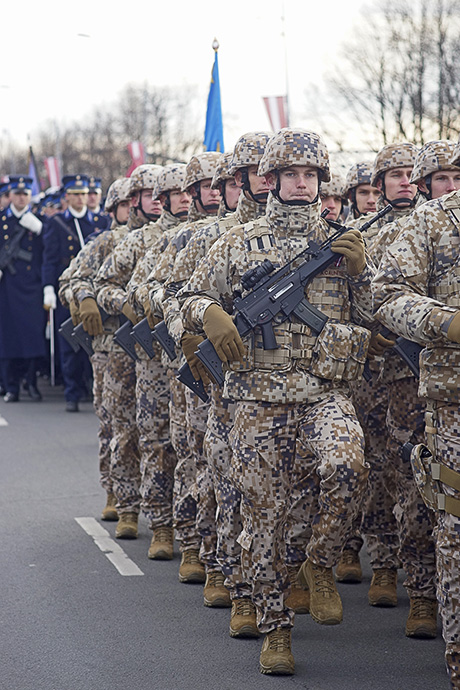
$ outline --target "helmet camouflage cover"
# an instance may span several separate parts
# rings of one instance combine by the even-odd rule
[[[329,157],[328,150],[325,143],[319,135],[313,132],[301,129],[283,128],[268,141],[264,154],[259,164],[258,175],[263,176],[270,172],[292,166],[300,165],[316,167],[322,172],[321,178],[324,183],[330,181]]]
[[[455,168],[451,161],[455,147],[455,143],[447,140],[437,140],[426,143],[418,152],[412,172],[410,182],[415,184],[427,176],[437,171]]]
[[[131,179],[126,177],[115,180],[110,186],[108,190],[104,206],[105,211],[109,212],[113,210],[114,207],[121,202],[129,200],[130,196]]]
[[[156,177],[153,189],[153,198],[158,199],[161,194],[173,190],[182,190],[186,173],[186,164],[172,164],[163,167]]]
[[[247,133],[241,136],[236,143],[233,151],[232,158],[229,168],[230,175],[234,175],[237,170],[252,165],[259,165],[268,142],[273,135],[273,132],[258,131]]]
[[[229,172],[229,164],[231,160],[232,156],[232,152],[226,152],[222,153],[214,175],[212,180],[211,187],[214,189],[218,188],[221,182],[222,182],[233,177]]]
[[[346,175],[343,193],[346,197],[352,189],[360,185],[370,185],[372,176],[373,164],[369,162],[359,162],[351,166]]]
[[[454,149],[452,157],[450,163],[455,166],[460,165],[460,137],[459,135],[459,140]]]
[[[395,143],[386,145],[380,150],[375,159],[372,174],[371,184],[375,186],[378,179],[381,175],[389,170],[404,167],[413,167],[418,151],[417,147],[414,144],[407,142]]]
[[[153,164],[143,164],[134,169],[130,178],[131,182],[131,186],[130,190],[131,194],[146,189],[153,189],[155,180],[158,173],[162,170],[162,166]]]
[[[204,152],[204,153],[193,155],[186,167],[186,174],[183,186],[183,191],[187,190],[192,185],[205,179],[213,179],[218,164],[222,154],[218,152]]]
[[[329,196],[338,197],[346,202],[346,198],[343,191],[344,187],[344,178],[339,174],[333,173],[331,177],[330,181],[326,183],[322,182],[320,190],[320,196],[324,198]]]

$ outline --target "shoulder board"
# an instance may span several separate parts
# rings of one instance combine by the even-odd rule
[[[449,210],[460,209],[460,194],[458,191],[454,191],[444,197],[441,203],[443,208]]]

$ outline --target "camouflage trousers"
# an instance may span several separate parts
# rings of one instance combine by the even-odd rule
[[[265,633],[279,626],[293,626],[293,611],[284,606],[284,596],[290,591],[286,562],[286,533],[295,534],[292,525],[297,525],[299,546],[303,545],[304,534],[312,532],[305,555],[315,563],[331,568],[339,560],[343,545],[362,499],[368,472],[364,459],[364,438],[351,400],[338,388],[318,403],[290,405],[240,401],[236,404],[234,425],[229,437],[233,452],[229,478],[241,492],[243,529],[238,541],[242,548],[242,567],[245,580],[252,583],[252,598],[257,607],[257,620],[260,631]],[[311,492],[315,492],[316,502],[311,499]]]
[[[460,522],[460,518],[443,511],[437,511],[435,515],[436,524],[434,532],[437,570],[437,596],[442,621],[443,635],[446,645],[446,660],[453,688],[460,688]],[[427,405],[426,420],[427,443],[436,461],[460,474],[460,413],[458,403],[448,403],[429,401]],[[460,492],[444,484],[443,492],[460,500]]]
[[[172,498],[176,457],[170,440],[169,425],[169,407],[170,395],[168,375],[161,361],[140,359],[136,362],[136,419],[139,436],[139,448],[140,458],[142,509],[152,529],[162,526],[172,526]]]
[[[436,598],[435,581],[435,555],[433,533],[433,516],[424,503],[417,489],[409,460],[404,460],[401,451],[402,445],[406,442],[419,443],[424,441],[424,416],[426,403],[418,397],[418,382],[413,376],[389,382],[389,402],[387,416],[388,441],[387,446],[387,460],[389,472],[389,489],[395,496],[395,514],[398,521],[400,546],[399,557],[406,576],[404,585],[410,597]]]
[[[211,385],[211,402],[203,447],[209,467],[211,471],[217,507],[215,518],[216,539],[215,556],[217,567],[225,576],[225,585],[229,589],[231,599],[247,597],[251,597],[251,586],[244,579],[241,567],[241,548],[237,540],[242,530],[241,509],[241,495],[228,479],[232,453],[229,444],[228,436],[233,423],[234,411],[236,403],[222,397],[222,390],[219,386]]]
[[[110,475],[117,500],[117,509],[118,513],[131,512],[139,512],[140,506],[140,460],[138,448],[138,433],[136,423],[135,383],[136,385],[135,364],[131,358],[124,353],[116,352],[110,352],[104,377],[105,402],[112,421],[112,439],[110,445],[111,456]]]
[[[199,549],[201,545],[201,539],[196,528],[196,470],[192,453],[189,447],[187,436],[185,386],[176,379],[177,370],[172,369],[167,370],[170,386],[170,439],[176,455],[176,465],[174,473],[173,494],[173,524],[175,531],[175,535],[181,551],[192,548]]]
[[[386,418],[388,406],[388,387],[380,383],[376,372],[370,381],[361,380],[352,384],[352,397],[358,418],[363,429],[365,441],[365,458],[370,467],[368,481],[363,501],[362,511],[354,522],[352,534],[345,547],[359,551],[362,544],[362,536],[366,538],[366,545],[372,569],[390,568],[395,569],[400,568],[398,526],[394,513],[394,486],[392,491],[390,474],[386,456],[386,448],[388,436],[386,428]]]
[[[201,540],[200,551],[200,558],[203,562],[207,571],[218,570],[216,558],[216,544],[217,540],[215,523],[216,503],[212,474],[203,449],[204,436],[206,432],[209,407],[209,402],[205,403],[198,398],[191,390],[185,387],[187,440],[191,455],[190,459],[195,473],[196,497],[196,530]]]
[[[105,404],[106,397],[104,389],[104,376],[108,360],[108,353],[100,351],[93,354],[91,358],[93,374],[93,403],[95,412],[99,420],[98,438],[99,446],[99,462],[100,484],[107,493],[113,492],[112,481],[110,474],[110,444],[112,436],[111,427],[111,419]]]

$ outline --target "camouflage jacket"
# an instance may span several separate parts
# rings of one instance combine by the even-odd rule
[[[460,346],[448,340],[446,336],[448,327],[454,315],[460,308],[460,192],[456,191],[435,200],[424,203],[411,214],[403,224],[397,237],[387,249],[372,285],[377,318],[394,332],[425,346],[420,359],[420,378],[419,393],[421,397],[458,403],[459,399]]]
[[[245,337],[246,355],[242,363],[232,362],[226,372],[224,396],[233,399],[256,400],[277,403],[313,402],[323,397],[334,387],[344,386],[343,380],[356,378],[361,375],[370,335],[369,331],[350,323],[352,317],[368,323],[371,319],[370,283],[372,268],[367,266],[357,277],[348,277],[344,260],[335,263],[311,281],[305,288],[306,299],[330,318],[318,339],[308,327],[295,318],[273,325],[278,349],[264,350],[258,329]],[[221,304],[228,313],[232,313],[234,294],[247,295],[241,284],[241,278],[247,270],[259,265],[265,259],[269,259],[277,268],[293,260],[313,240],[320,243],[328,237],[329,229],[325,221],[320,218],[320,201],[313,205],[293,206],[282,204],[269,195],[266,215],[260,219],[232,228],[216,241],[178,296],[183,302],[182,315],[186,330],[202,333],[204,311],[213,303]]]

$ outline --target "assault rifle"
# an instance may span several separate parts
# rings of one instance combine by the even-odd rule
[[[417,343],[400,336],[396,338],[395,345],[390,349],[397,353],[398,355],[409,368],[416,378],[419,378],[420,372],[419,358],[421,351],[425,348]],[[380,333],[384,338],[393,338],[393,333],[388,328],[384,328]]]
[[[140,322],[133,326],[131,334],[135,341],[139,344],[149,357],[151,360],[155,355],[155,351],[153,347],[153,341],[155,338],[154,331],[151,329],[146,316]]]
[[[330,250],[331,244],[351,228],[332,221],[326,221],[337,231],[321,244],[310,242],[307,247],[292,260],[276,271],[271,261],[266,259],[261,264],[245,273],[240,281],[244,290],[251,290],[244,298],[237,296],[234,300],[234,321],[239,334],[243,337],[256,328],[261,328],[264,350],[278,349],[273,328],[273,321],[280,323],[294,316],[309,327],[315,335],[319,335],[328,320],[327,316],[307,301],[304,290],[307,284],[330,265],[341,260],[342,256]],[[216,382],[222,386],[224,379],[222,363],[210,341],[206,339],[198,347],[196,355],[208,369]],[[361,227],[359,231],[364,232],[393,208],[390,203]],[[303,262],[294,270],[293,264],[304,258]]]
[[[32,260],[32,253],[20,247],[20,243],[26,232],[26,228],[23,228],[15,233],[3,247],[0,251],[0,277],[3,273],[6,267],[12,276],[17,273],[14,262],[19,259],[29,262]]]
[[[82,322],[74,328],[72,335],[75,341],[86,353],[90,358],[94,353],[92,345],[93,340],[93,336],[90,335],[84,330]],[[100,309],[101,319],[103,323],[108,319],[110,315],[106,313],[104,309]]]
[[[113,338],[114,342],[118,344],[130,358],[137,362],[138,359],[135,348],[135,342],[131,334],[133,327],[132,322],[127,318],[124,323],[115,331]],[[120,315],[120,320],[122,318]]]
[[[80,345],[76,341],[74,335],[74,326],[71,317],[70,317],[63,322],[62,322],[58,330],[61,335],[71,347],[76,354],[80,349]]]

